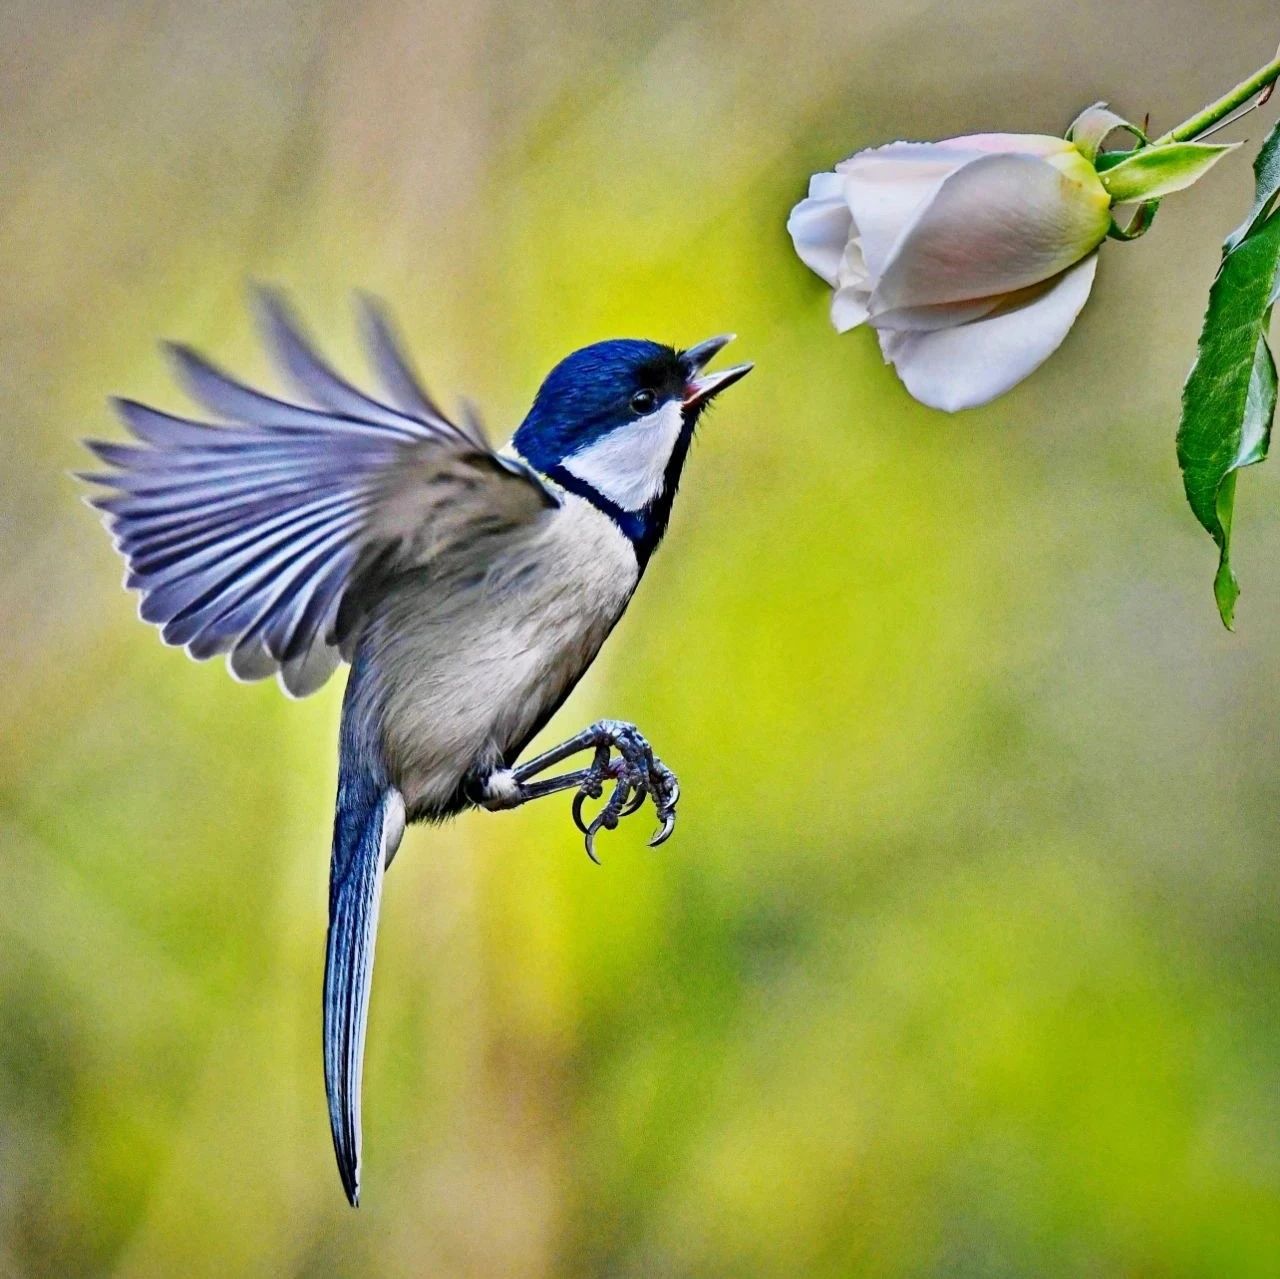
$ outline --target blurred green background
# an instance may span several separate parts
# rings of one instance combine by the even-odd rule
[[[1280,680],[1280,474],[1274,462],[1240,483],[1238,635],[1220,629],[1210,591],[1214,552],[1183,505],[1172,443],[1179,395],[1222,236],[1243,214],[1251,187],[1246,154],[1167,207],[1141,244],[1107,245],[1093,302],[1056,358],[991,409],[949,418],[911,403],[865,333],[833,334],[822,285],[794,259],[782,223],[810,174],[864,144],[985,129],[1058,132],[1095,98],[1164,129],[1268,58],[1278,32],[1270,0],[1086,3],[648,3],[45,2],[0,6],[0,608],[5,638],[0,735],[0,1274],[19,1276],[1268,1276],[1280,1273]],[[166,649],[137,621],[109,543],[64,472],[85,462],[77,437],[119,433],[103,402],[111,391],[180,407],[154,339],[189,340],[248,376],[267,376],[243,302],[250,277],[283,283],[337,361],[358,371],[349,292],[362,286],[388,299],[437,392],[475,397],[496,434],[513,427],[550,364],[580,343],[623,334],[687,343],[729,328],[757,367],[701,432],[668,541],[600,663],[547,731],[559,737],[603,713],[635,719],[681,774],[685,797],[675,840],[650,853],[646,817],[602,841],[603,869],[588,864],[563,801],[411,832],[386,886],[365,1087],[365,1208],[347,1210],[332,1163],[319,1060],[319,999],[340,680],[301,705]],[[1275,108],[1235,130],[1259,140]]]

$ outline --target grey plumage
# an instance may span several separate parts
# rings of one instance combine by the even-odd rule
[[[140,615],[199,661],[225,652],[236,677],[255,680],[277,671],[290,694],[303,697],[322,685],[349,647],[358,612],[340,607],[377,555],[398,538],[416,535],[421,552],[426,529],[439,545],[466,532],[465,485],[501,476],[521,482],[541,509],[559,501],[534,473],[494,453],[474,429],[448,420],[414,378],[381,313],[366,302],[365,323],[373,359],[399,409],[354,389],[309,348],[278,296],[262,294],[259,303],[266,335],[284,371],[319,408],[283,401],[248,387],[182,345],[169,347],[181,380],[194,399],[221,422],[177,417],[125,399],[114,402],[138,446],[90,442],[93,452],[115,470],[86,477],[115,491],[95,499],[130,566],[126,585],[141,592]],[[472,522],[492,514],[487,504],[471,501]],[[437,498],[446,506],[433,517],[429,508]]]

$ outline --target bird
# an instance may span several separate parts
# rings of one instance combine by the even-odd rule
[[[659,823],[650,843],[663,843],[675,826],[679,781],[634,724],[604,718],[528,760],[522,756],[587,670],[623,614],[665,533],[698,420],[716,397],[751,371],[751,363],[706,371],[733,334],[682,349],[648,340],[612,339],[585,346],[554,365],[507,445],[494,449],[470,403],[450,418],[425,388],[383,303],[358,294],[359,322],[378,394],[359,389],[322,357],[281,291],[259,287],[252,298],[263,337],[289,390],[274,396],[241,381],[185,344],[164,344],[179,383],[201,412],[191,418],[118,397],[112,402],[134,442],[84,441],[105,469],[79,473],[127,565],[126,587],[139,592],[139,616],[198,661],[221,655],[241,682],[277,676],[287,694],[300,698],[318,690],[344,661],[349,667],[340,720],[323,999],[324,1078],[335,1157],[347,1201],[358,1207],[361,1188],[361,1084],[382,881],[409,822],[440,823],[468,809],[502,810],[573,790],[572,817],[594,862],[597,836],[651,801]],[[588,821],[583,806],[607,791],[603,807]],[[580,754],[580,767],[556,770]]]

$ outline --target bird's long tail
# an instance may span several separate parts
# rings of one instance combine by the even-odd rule
[[[339,783],[330,879],[330,914],[324,984],[323,1037],[326,1087],[334,1146],[343,1187],[352,1206],[359,1203],[361,1135],[360,1095],[369,1000],[383,873],[403,834],[405,815],[403,799],[395,788],[366,773],[344,768]]]

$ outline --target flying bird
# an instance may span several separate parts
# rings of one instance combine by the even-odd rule
[[[361,299],[362,328],[381,394],[360,391],[317,354],[280,294],[263,290],[255,297],[264,337],[297,398],[278,398],[247,386],[184,345],[168,345],[180,382],[204,412],[195,420],[122,399],[114,403],[136,443],[86,442],[108,470],[83,476],[106,491],[92,496],[128,565],[127,586],[141,593],[140,616],[197,660],[225,655],[233,676],[248,681],[276,674],[288,693],[302,697],[320,688],[344,660],[350,664],[341,717],[323,1004],[324,1074],[334,1146],[343,1187],[353,1207],[360,1201],[360,1091],[381,885],[408,822],[439,822],[469,808],[507,809],[562,791],[575,791],[572,813],[594,861],[596,837],[651,800],[659,822],[654,845],[671,835],[679,783],[634,725],[603,719],[530,760],[520,757],[586,671],[626,608],[666,529],[698,418],[715,396],[750,371],[750,363],[706,373],[730,335],[680,350],[651,341],[609,340],[577,350],[552,369],[508,445],[495,451],[469,408],[452,420],[424,389],[379,303]],[[587,822],[582,807],[609,789],[602,809]],[[582,766],[554,771],[582,752]]]

